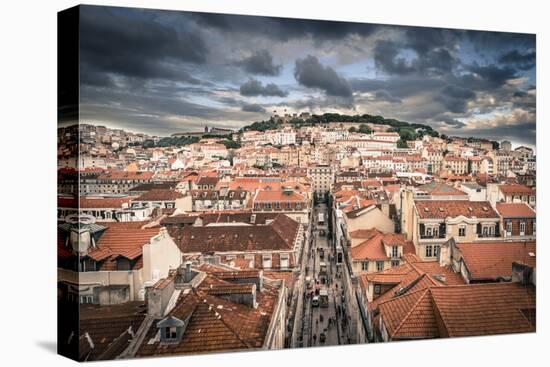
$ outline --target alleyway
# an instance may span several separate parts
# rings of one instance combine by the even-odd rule
[[[327,208],[325,203],[314,206],[314,218],[316,223],[312,227],[312,244],[309,251],[306,272],[306,276],[312,285],[310,289],[306,289],[304,305],[303,321],[303,347],[347,344],[348,340],[347,326],[342,320],[342,291],[341,282],[336,271],[335,256],[328,234],[327,219]],[[323,294],[328,294],[328,307],[323,304]],[[316,295],[321,303],[317,306],[313,306],[313,299]],[[319,213],[323,213],[324,221],[319,223]],[[321,340],[324,334],[325,340]]]

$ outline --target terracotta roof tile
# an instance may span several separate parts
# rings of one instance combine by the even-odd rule
[[[456,245],[468,270],[473,280],[494,280],[503,277],[510,277],[512,274],[512,264],[514,261],[521,262],[533,267],[536,267],[536,244],[534,241],[514,242],[500,242],[461,243]]]
[[[389,234],[384,234],[378,231],[378,233],[361,243],[351,248],[351,257],[355,260],[388,260],[389,258],[386,254],[385,246],[393,246],[395,245],[403,247],[403,253],[414,253],[415,249],[412,243],[405,240],[403,235]]]
[[[174,190],[168,189],[153,189],[141,195],[136,201],[173,201],[177,199],[184,197],[182,194]]]
[[[477,202],[462,200],[418,200],[414,202],[419,216],[423,219],[427,218],[440,219],[444,219],[448,217],[453,217],[464,216],[469,218],[473,217],[482,218],[499,218],[499,216],[491,206],[489,202]]]
[[[496,209],[499,214],[504,218],[536,218],[536,214],[534,210],[530,206],[525,203],[496,203]]]
[[[531,324],[522,310],[536,310],[536,296],[534,286],[523,286],[517,283],[490,283],[475,285],[442,287],[430,289],[434,303],[442,320],[447,336],[452,337],[479,335],[489,335],[528,332],[535,332],[535,325]]]
[[[204,253],[222,251],[270,250],[291,250],[294,246],[294,241],[297,235],[299,228],[299,223],[280,213],[272,222],[267,225],[233,225],[215,226],[187,227],[172,231],[172,235],[183,253],[188,253],[199,252]]]
[[[506,195],[520,194],[527,195],[533,195],[535,191],[531,188],[525,185],[513,184],[502,184],[504,185],[499,185],[499,188],[502,193]]]
[[[379,304],[380,313],[391,339],[397,339],[473,336],[536,331],[534,326],[536,303],[534,286],[523,286],[517,283],[489,283],[457,286],[432,286],[415,292],[411,292]],[[441,319],[441,323],[436,322],[437,318]]]

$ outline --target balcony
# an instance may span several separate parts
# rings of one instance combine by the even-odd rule
[[[445,234],[443,233],[439,234],[437,233],[435,234],[430,235],[426,234],[422,234],[420,235],[420,239],[443,239],[445,238]]]

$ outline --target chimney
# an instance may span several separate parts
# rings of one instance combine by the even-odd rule
[[[440,267],[441,266],[449,266],[451,265],[451,261],[452,247],[456,246],[455,245],[455,242],[453,237],[446,242],[440,246],[439,255],[438,253]]]
[[[512,282],[517,282],[523,285],[528,285],[531,281],[531,276],[533,272],[533,268],[526,264],[518,262],[512,262]]]

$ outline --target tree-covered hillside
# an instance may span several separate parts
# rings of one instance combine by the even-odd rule
[[[413,140],[424,135],[439,136],[439,133],[430,126],[416,123],[410,123],[394,119],[389,119],[382,116],[365,114],[361,115],[346,115],[334,113],[327,113],[320,115],[312,115],[306,119],[300,118],[293,118],[289,120],[289,123],[296,127],[307,126],[312,126],[320,124],[325,124],[333,122],[362,123],[364,124],[368,123],[391,126],[390,131],[394,131],[399,133],[403,141],[408,140]],[[280,124],[274,117],[267,120],[256,122],[241,129],[241,131],[247,131],[252,130],[261,131],[277,129]]]

